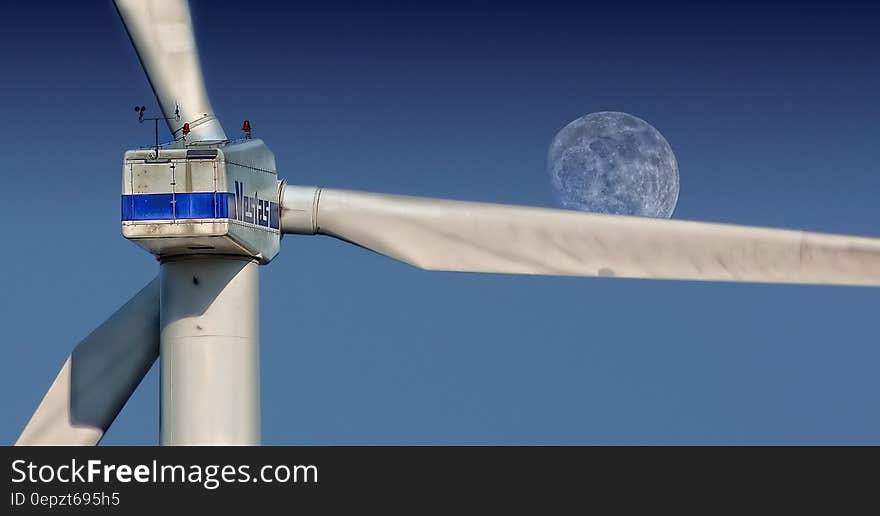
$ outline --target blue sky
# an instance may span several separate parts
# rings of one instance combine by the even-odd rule
[[[801,6],[796,11],[743,2],[727,8],[650,7],[633,3],[614,9],[579,3],[425,3],[398,5],[338,2],[194,1],[192,7],[211,100],[230,135],[246,117],[276,154],[280,175],[292,183],[552,207],[553,199],[544,162],[548,144],[562,126],[586,113],[614,109],[641,117],[660,130],[673,147],[680,166],[681,190],[675,218],[703,220],[880,236],[877,127],[880,66],[876,11],[857,5]],[[880,349],[876,342],[877,289],[427,273],[328,238],[285,237],[281,254],[261,272],[263,442],[278,444],[880,444]],[[110,1],[98,2],[17,3],[0,22],[2,190],[3,241],[0,316],[4,332],[0,382],[5,416],[0,420],[0,442],[13,443],[73,346],[159,271],[155,259],[120,236],[119,204],[122,152],[150,142],[150,128],[138,124],[131,106],[156,103]],[[155,366],[105,437],[104,444],[158,443],[158,370]]]

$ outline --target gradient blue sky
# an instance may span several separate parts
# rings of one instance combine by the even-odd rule
[[[192,7],[213,106],[231,135],[246,117],[276,154],[280,174],[293,183],[530,205],[553,205],[544,157],[551,138],[564,124],[591,111],[620,110],[642,117],[660,130],[673,147],[680,165],[681,193],[675,217],[880,236],[878,149],[880,50],[876,10],[842,3],[793,9],[737,2],[732,7],[590,7],[587,2],[479,3],[228,2],[196,0]],[[275,444],[880,444],[880,385],[877,325],[879,289],[426,273],[332,239],[287,237],[276,261],[261,270],[263,441]],[[155,112],[155,101],[112,4],[105,2],[14,3],[0,20],[3,250],[0,260],[2,345],[0,443],[13,443],[73,346],[158,272],[154,258],[121,237],[119,223],[121,163],[124,150],[150,142],[150,128],[137,124],[132,105],[144,103]],[[104,444],[155,444],[158,440],[158,367],[154,367],[105,438]]]

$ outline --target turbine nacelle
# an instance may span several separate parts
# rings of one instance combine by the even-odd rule
[[[125,153],[122,186],[122,234],[161,259],[173,256],[197,254],[247,255],[265,265],[279,252],[281,234],[277,176],[274,155],[260,139],[247,140],[214,144],[196,144],[181,148],[161,149],[157,157],[156,149],[129,150]]]

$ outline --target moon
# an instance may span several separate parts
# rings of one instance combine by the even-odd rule
[[[608,214],[669,218],[673,213],[679,196],[679,179],[678,164],[671,147],[659,131],[643,120],[625,113],[608,111],[588,114],[571,122],[556,135],[549,148],[547,166],[553,188],[561,207]]]

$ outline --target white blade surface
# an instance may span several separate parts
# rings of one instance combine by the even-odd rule
[[[282,198],[282,231],[289,233],[319,233],[333,236],[427,270],[689,280],[850,285],[880,285],[880,239],[699,222],[606,215],[530,207],[443,200],[339,190],[286,186]]]
[[[159,281],[157,277],[114,314],[76,346],[20,436],[15,445],[96,445],[159,355]]]
[[[116,6],[155,93],[164,115],[147,112],[147,117],[164,116],[172,119],[175,115],[175,108],[179,106],[180,120],[168,120],[168,126],[174,136],[179,138],[184,123],[189,123],[191,132],[187,137],[188,141],[226,140],[226,136],[219,122],[215,117],[206,91],[193,30],[189,7],[187,0],[114,0]]]

